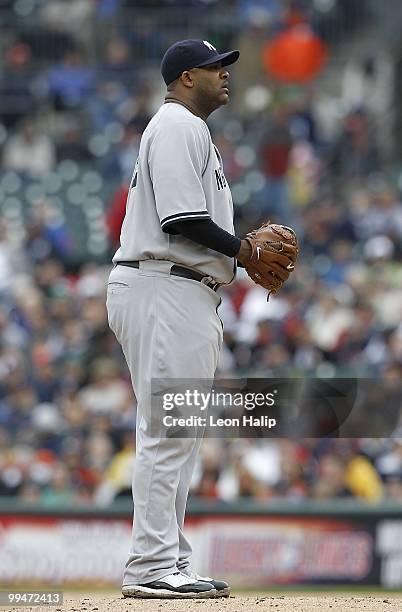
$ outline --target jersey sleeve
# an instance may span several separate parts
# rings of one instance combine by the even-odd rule
[[[201,127],[189,122],[182,122],[163,127],[155,137],[149,152],[149,165],[155,198],[157,211],[163,231],[168,231],[169,226],[178,221],[196,219],[206,219],[210,218],[207,208],[205,195],[202,183],[202,175],[207,163],[209,151],[209,143]]]

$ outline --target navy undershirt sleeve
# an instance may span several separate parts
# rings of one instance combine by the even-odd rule
[[[230,257],[234,257],[239,252],[241,244],[241,240],[237,237],[224,230],[210,219],[202,219],[200,220],[191,220],[181,221],[171,224],[167,229],[168,233],[175,234],[180,234],[186,238]]]

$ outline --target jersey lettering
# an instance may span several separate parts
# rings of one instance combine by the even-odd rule
[[[227,182],[225,177],[221,168],[217,168],[219,169],[215,169],[215,176],[217,184],[217,187],[218,191],[223,189],[227,186]]]

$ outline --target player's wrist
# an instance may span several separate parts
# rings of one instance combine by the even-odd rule
[[[237,260],[243,265],[249,260],[252,252],[252,249],[250,244],[248,240],[244,239],[242,239],[240,243],[240,248],[237,254],[236,255]]]

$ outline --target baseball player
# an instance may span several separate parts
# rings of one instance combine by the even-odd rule
[[[134,520],[132,543],[125,569],[122,590],[124,596],[170,598],[229,596],[229,587],[226,582],[199,576],[190,564],[191,547],[183,532],[185,509],[191,479],[201,438],[172,438],[165,435],[155,436],[150,424],[151,382],[156,379],[213,379],[223,339],[222,325],[217,312],[220,300],[217,290],[234,279],[237,261],[248,261],[252,248],[249,241],[234,236],[232,197],[225,177],[219,152],[213,143],[206,121],[210,113],[229,101],[229,74],[226,67],[239,59],[239,51],[220,53],[207,41],[193,39],[177,42],[168,49],[162,60],[161,72],[168,89],[164,103],[154,116],[143,133],[130,187],[120,239],[120,246],[113,258],[114,267],[110,275],[107,291],[107,304],[109,324],[122,347],[130,372],[137,401],[136,462],[133,482]]]

